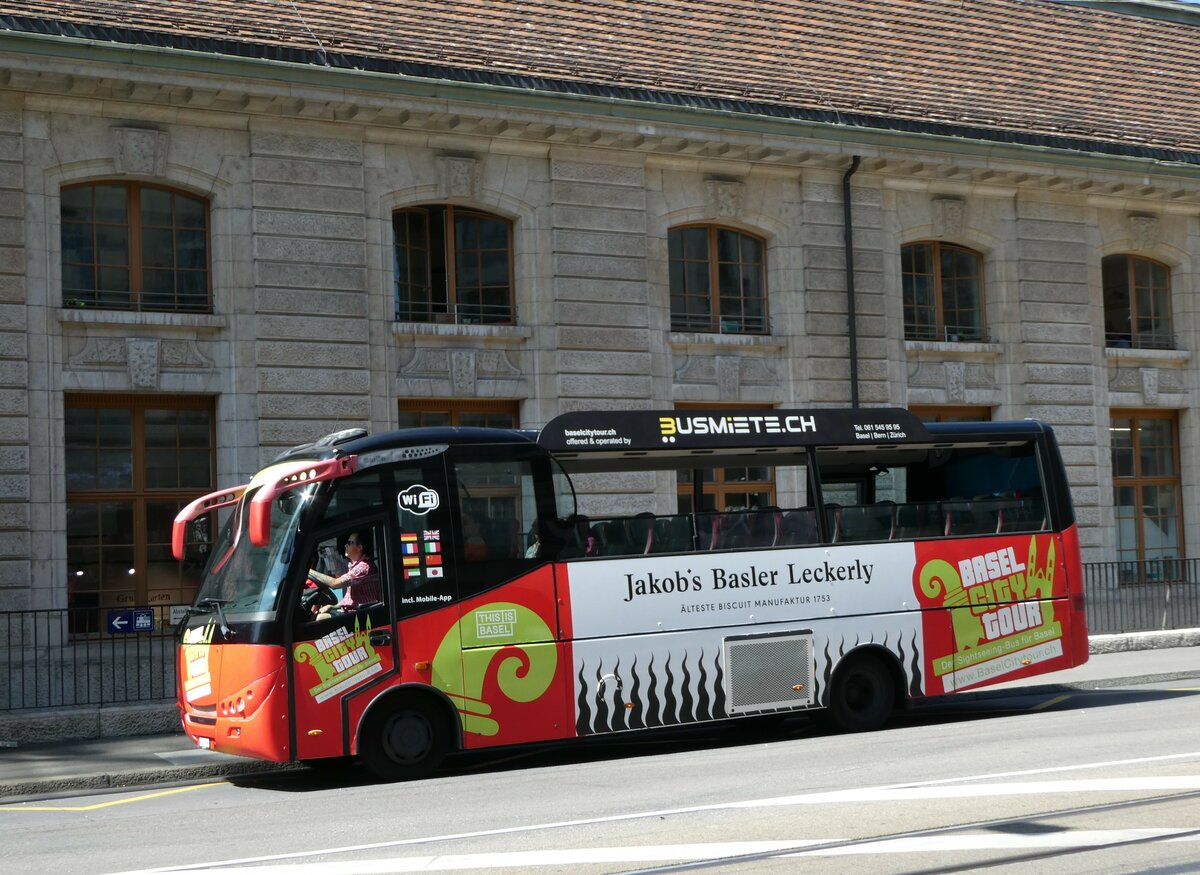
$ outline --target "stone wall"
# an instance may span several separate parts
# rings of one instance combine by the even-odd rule
[[[863,159],[851,178],[859,396],[863,405],[987,404],[996,418],[1042,417],[1056,427],[1073,486],[1088,559],[1111,559],[1114,540],[1106,421],[1112,407],[1180,410],[1188,544],[1199,543],[1195,393],[1200,184],[1160,168],[1159,174],[1039,163],[1039,154],[991,159],[975,153],[802,138],[778,128],[769,134],[597,118],[561,109],[513,109],[406,96],[212,79],[183,89],[164,72],[132,69],[83,72],[76,81],[8,79],[0,95],[0,583],[13,607],[58,605],[63,599],[65,563],[61,430],[64,391],[200,393],[217,398],[219,483],[241,480],[283,448],[347,426],[388,429],[400,398],[504,399],[518,402],[523,425],[536,427],[563,410],[742,402],[803,407],[845,405],[851,401],[842,188],[853,155]],[[63,309],[59,287],[58,192],[72,182],[115,178],[159,182],[211,199],[214,315],[141,314]],[[515,326],[404,324],[394,322],[390,214],[398,207],[435,202],[477,207],[512,219],[518,322]],[[670,331],[666,252],[667,229],[686,222],[714,222],[742,229],[767,240],[770,336],[688,334]],[[985,254],[987,340],[975,344],[904,341],[899,247],[919,239],[961,243]],[[1171,265],[1178,350],[1104,350],[1098,259],[1112,252],[1142,253]],[[669,506],[662,482],[644,477],[585,481],[590,513]],[[75,95],[86,79],[92,96]]]

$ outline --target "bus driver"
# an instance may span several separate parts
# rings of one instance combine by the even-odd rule
[[[331,592],[334,587],[344,587],[343,595],[336,604],[313,605],[314,619],[324,619],[336,612],[352,611],[361,606],[381,601],[378,570],[367,554],[365,542],[359,532],[351,532],[345,542],[344,551],[348,564],[346,572],[337,577],[309,568],[308,577],[318,588]]]

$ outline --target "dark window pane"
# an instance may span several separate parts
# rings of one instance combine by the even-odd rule
[[[506,251],[505,253],[488,253],[484,256],[481,280],[484,285],[497,286],[507,286],[509,279],[509,271]]]
[[[98,185],[94,187],[95,197],[95,212],[94,221],[102,223],[108,223],[124,225],[128,225],[128,189],[123,185]]]
[[[176,415],[174,411],[164,410],[145,410],[144,415],[144,433],[146,446],[156,448],[169,447],[173,448],[177,446]]]
[[[187,228],[206,228],[206,210],[205,203],[199,199],[177,194],[175,198],[175,222],[178,227]]]
[[[61,218],[63,222],[90,222],[92,218],[92,198],[93,190],[91,186],[63,189],[60,195]]]
[[[119,226],[96,226],[97,263],[106,265],[118,265],[125,266],[129,265],[128,232],[127,228]]]
[[[199,411],[186,410],[178,412],[179,439],[180,447],[209,449],[211,445],[211,417],[207,411]]]
[[[480,232],[479,247],[486,249],[507,249],[509,244],[508,237],[508,223],[491,220],[481,220],[479,224]]]
[[[97,488],[104,489],[127,489],[132,487],[132,452],[128,450],[102,450],[97,453]]]
[[[63,282],[64,299],[71,297],[67,293],[76,291],[83,292],[94,292],[96,287],[94,270],[90,266],[80,265],[64,265],[62,272]]]
[[[123,304],[129,301],[130,282],[128,269],[122,268],[105,268],[98,271],[99,289],[109,292],[118,292],[123,294],[112,296],[111,300]]]
[[[144,225],[152,225],[170,227],[172,223],[172,195],[168,192],[161,190],[147,187],[140,190],[141,218]]]
[[[708,229],[701,227],[693,227],[681,230],[684,251],[683,258],[690,261],[708,261]]]
[[[170,229],[144,229],[142,237],[143,247],[143,255],[142,262],[145,267],[174,267],[173,235]]]
[[[132,416],[131,411],[122,409],[100,409],[96,414],[98,424],[97,437],[97,445],[104,447],[132,447]]]
[[[144,454],[145,476],[146,487],[150,489],[175,488],[179,486],[179,477],[177,468],[178,452],[173,448],[169,450],[146,450]]]
[[[94,253],[92,235],[92,226],[80,224],[63,222],[61,232],[62,252],[64,261],[83,263],[90,263],[94,261]]]
[[[207,268],[207,239],[204,231],[178,231],[175,237],[175,250],[176,266],[182,269],[200,270]]]

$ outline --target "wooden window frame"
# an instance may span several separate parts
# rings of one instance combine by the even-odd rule
[[[150,395],[66,393],[63,398],[64,409],[126,410],[131,412],[131,462],[129,488],[113,487],[65,491],[65,504],[126,503],[132,507],[133,547],[132,603],[119,600],[111,604],[106,603],[104,588],[76,592],[69,580],[67,585],[69,601],[76,596],[95,593],[99,602],[97,610],[140,606],[167,607],[167,602],[150,602],[148,571],[150,565],[147,504],[156,503],[176,503],[181,507],[212,490],[216,475],[216,405],[213,396]],[[147,410],[204,411],[209,414],[210,483],[205,487],[151,487],[147,485],[145,414]],[[189,602],[191,597],[184,597],[180,604]],[[85,624],[88,631],[94,631],[90,624]]]
[[[768,274],[768,250],[767,239],[739,228],[712,223],[690,223],[673,227],[668,230],[668,253],[670,248],[671,235],[691,229],[703,228],[707,231],[708,319],[704,325],[690,321],[687,313],[677,313],[673,304],[676,297],[703,297],[684,288],[676,289],[668,279],[670,302],[672,331],[700,331],[718,333],[763,335],[770,334]],[[720,283],[720,266],[730,264],[757,266],[760,274],[762,316],[757,318],[743,315],[739,317],[727,317],[722,314],[722,301],[733,295],[723,295]],[[718,235],[721,231],[738,235],[740,253],[742,237],[751,240],[759,247],[761,259],[757,262],[723,262],[719,260]],[[674,259],[668,255],[668,271],[673,263],[686,264],[690,261],[683,258]],[[737,299],[743,308],[747,296],[739,295]]]
[[[710,511],[705,511],[697,507],[691,508],[693,513],[710,512],[723,512],[729,504],[724,500],[728,495],[750,495],[764,492],[768,497],[767,506],[774,506],[777,502],[777,486],[773,466],[748,464],[735,470],[763,467],[770,471],[769,479],[763,480],[725,481],[724,477],[725,468],[706,468],[702,470],[714,473],[713,480],[704,479],[702,495],[713,494],[715,507]],[[734,413],[744,410],[763,410],[762,405],[715,404],[698,402],[679,402],[675,404],[675,411],[704,410],[719,410]],[[685,496],[690,502],[693,497],[694,489],[693,483],[681,481],[677,478],[676,491],[678,504]]]
[[[905,339],[947,342],[987,342],[986,293],[984,279],[984,258],[982,253],[965,246],[940,241],[922,240],[904,244],[901,248],[901,263],[904,335]],[[968,254],[973,257],[976,270],[974,277],[977,288],[979,326],[977,337],[966,336],[961,326],[953,326],[959,331],[952,331],[948,324],[941,266],[941,255],[944,250]],[[917,319],[910,317],[910,311],[918,309],[915,301],[910,300],[909,276],[928,276],[932,277],[934,298],[931,308],[920,308],[933,310],[934,319],[933,336],[922,336],[922,331],[918,331]],[[929,247],[932,274],[917,274],[906,269],[908,251],[915,247]]]
[[[506,217],[482,210],[446,204],[421,205],[393,210],[393,293],[396,322],[443,322],[457,324],[512,324],[516,323],[514,248],[515,223]],[[507,304],[494,311],[481,302],[486,286],[480,284],[477,289],[481,301],[477,306],[460,303],[457,271],[460,253],[456,246],[455,224],[458,217],[474,217],[502,224],[506,230]],[[426,314],[419,313],[424,303],[401,300],[400,261],[396,253],[402,248],[418,253],[425,259],[426,290],[429,300]],[[396,231],[396,218],[402,215],[421,215],[425,221],[426,244],[423,249],[400,241]],[[440,216],[443,224],[441,231],[443,244],[440,256],[445,278],[445,301],[435,300],[440,289],[435,287],[435,255],[434,236],[431,230],[434,220]],[[473,249],[468,251],[480,253],[500,250]]]
[[[118,180],[97,180],[63,186],[63,193],[85,189],[94,190],[100,187],[124,187],[126,196],[126,222],[123,226],[127,232],[127,262],[123,265],[105,265],[99,262],[73,262],[69,264],[90,268],[95,275],[102,267],[123,268],[128,271],[128,299],[125,307],[114,303],[112,297],[126,292],[100,288],[101,283],[96,279],[94,290],[71,290],[66,288],[67,254],[64,247],[60,252],[61,266],[60,278],[63,307],[88,308],[142,312],[213,313],[211,222],[211,204],[206,198],[175,187],[145,182]],[[145,299],[149,294],[145,289],[146,254],[143,248],[145,226],[141,216],[141,198],[144,191],[155,191],[186,198],[202,205],[204,218],[204,300],[196,306],[179,306],[178,276],[182,273],[197,273],[196,269],[173,266],[171,270],[176,279],[175,306],[145,306]],[[66,222],[60,209],[60,235],[67,224],[88,225],[91,229],[94,255],[98,248],[95,242],[97,228],[116,224],[96,222],[94,212],[90,222]],[[194,231],[198,229],[178,225],[173,222],[170,228],[173,233],[182,230]],[[175,254],[173,249],[171,261],[174,266]]]
[[[1128,580],[1122,574],[1122,582],[1145,582],[1146,567],[1154,560],[1168,561],[1186,556],[1182,485],[1179,422],[1178,412],[1173,410],[1111,409],[1109,422],[1111,429],[1120,419],[1131,422],[1131,449],[1135,470],[1133,476],[1119,476],[1114,464],[1112,475],[1114,509],[1118,507],[1116,493],[1121,488],[1133,488],[1135,496],[1140,496],[1143,486],[1173,487],[1175,495],[1175,523],[1179,542],[1175,547],[1176,557],[1148,557],[1144,537],[1146,517],[1143,504],[1139,499],[1134,506],[1134,531],[1136,546],[1138,572],[1136,581]],[[1168,420],[1171,426],[1173,469],[1172,475],[1145,475],[1141,473],[1141,430],[1139,422],[1143,420]],[[1118,522],[1118,550],[1121,548]]]
[[[504,427],[519,428],[519,402],[514,400],[495,399],[483,400],[475,400],[411,398],[398,400],[398,413],[445,414],[448,422],[442,424],[455,427],[460,425],[463,414],[490,414],[511,415],[513,425]]]
[[[924,422],[992,422],[992,408],[985,405],[909,405],[909,411]]]
[[[1130,253],[1115,253],[1102,257],[1102,293],[1105,318],[1105,346],[1109,348],[1177,349],[1174,333],[1171,267],[1164,262]],[[1165,323],[1166,333],[1157,331],[1141,332],[1138,328],[1139,319],[1138,288],[1136,280],[1136,268],[1138,263],[1145,263],[1151,267],[1161,269],[1165,276],[1166,314],[1161,316],[1153,315],[1149,317],[1156,325]],[[1125,260],[1125,290],[1128,297],[1128,306],[1110,307],[1110,294],[1112,290],[1103,280],[1104,263],[1118,258]],[[1110,310],[1121,311],[1126,325],[1127,331],[1117,331],[1109,328],[1108,319]]]

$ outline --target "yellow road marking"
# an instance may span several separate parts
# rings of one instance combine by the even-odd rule
[[[1071,698],[1072,694],[1064,694],[1034,706],[1029,710],[1041,710],[1055,705]]]
[[[26,806],[19,804],[4,806],[0,806],[0,811],[46,811],[69,812],[84,812],[149,800],[161,797],[228,783],[227,781],[208,783],[170,789],[123,799],[112,800],[85,806]]]

